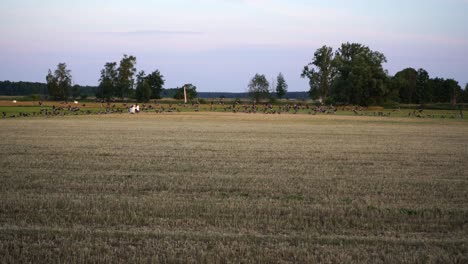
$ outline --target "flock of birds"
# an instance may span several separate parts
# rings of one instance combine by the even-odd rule
[[[335,115],[338,111],[351,113],[357,116],[376,116],[387,117],[395,113],[394,116],[402,116],[401,110],[396,109],[389,111],[371,111],[367,108],[346,106],[342,107],[328,106],[313,106],[308,104],[296,103],[298,104],[273,105],[269,103],[261,104],[257,104],[253,103],[247,104],[237,101],[231,104],[226,104],[223,102],[212,102],[206,107],[198,103],[184,104],[161,104],[157,102],[153,104],[131,105],[125,103],[119,104],[100,101],[100,107],[98,111],[92,111],[85,103],[78,107],[78,102],[74,101],[74,106],[65,102],[58,106],[47,107],[41,102],[38,103],[41,108],[38,112],[21,112],[9,115],[5,112],[2,112],[2,118],[10,118],[36,116],[55,116],[76,115],[107,114],[127,113],[152,112],[160,114],[165,113],[194,111],[195,112],[203,111],[218,112],[246,113],[251,114],[261,113],[264,114],[298,114],[299,112],[306,113],[313,115],[321,114],[330,115]],[[454,119],[458,118],[463,119],[463,112],[455,113],[433,113],[420,110],[408,111],[408,117],[423,118],[449,118]],[[130,109],[139,109],[135,112]]]

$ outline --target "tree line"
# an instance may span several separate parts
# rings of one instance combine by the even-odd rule
[[[334,51],[332,47],[324,46],[316,50],[311,62],[304,66],[300,76],[309,80],[309,97],[330,104],[363,105],[361,106],[391,104],[395,103],[416,104],[439,103],[452,103],[463,102],[468,103],[468,83],[463,90],[454,79],[431,78],[426,70],[409,68],[402,70],[391,77],[381,64],[388,62],[385,55],[366,46],[358,43],[343,43],[339,49]],[[250,97],[256,101],[273,97],[282,98],[287,91],[287,85],[281,73],[277,76],[277,84],[272,86],[264,75],[256,74],[250,81],[248,88]]]
[[[431,103],[447,103],[468,102],[468,83],[463,91],[461,87],[454,79],[431,78],[426,70],[409,68],[402,70],[391,77],[381,64],[388,61],[383,53],[375,51],[364,45],[356,43],[343,43],[339,49],[334,52],[332,47],[324,46],[315,51],[312,61],[304,67],[301,77],[308,79],[310,88],[309,93],[310,97],[332,103],[363,105],[380,105],[390,103],[422,104]]]
[[[166,96],[169,94],[176,99],[184,98],[184,86],[186,90],[188,99],[194,99],[197,95],[196,86],[189,84],[173,89],[166,91],[163,87],[165,83],[164,77],[159,70],[155,70],[148,75],[143,71],[137,72],[136,66],[137,60],[135,56],[124,55],[119,63],[115,62],[106,62],[100,73],[99,85],[95,89],[95,96],[100,99],[108,101],[114,98],[124,99],[125,98],[131,98],[135,99],[139,102],[147,102],[151,99],[161,99],[163,95]],[[72,86],[72,79],[71,72],[65,63],[59,63],[56,70],[52,73],[51,69],[46,77],[47,84],[46,85],[50,97],[54,100],[66,100],[70,98],[76,98],[79,93],[80,86],[76,85]]]
[[[316,50],[312,59],[302,70],[300,76],[308,80],[310,88],[308,94],[310,98],[329,104],[376,105],[399,103],[411,104],[450,103],[454,104],[462,102],[468,103],[468,83],[464,90],[454,79],[431,78],[426,70],[420,69],[406,68],[392,76],[382,66],[387,60],[384,54],[359,43],[343,43],[335,52],[332,47],[324,46]],[[97,87],[73,85],[71,72],[65,63],[59,63],[55,71],[49,70],[46,79],[46,84],[18,82],[0,82],[0,95],[17,95],[48,94],[51,100],[64,100],[82,98],[93,94],[98,98],[104,100],[131,98],[135,99],[139,102],[147,102],[151,99],[159,99],[163,97],[184,98],[184,86],[189,100],[197,97],[197,87],[192,84],[188,84],[172,89],[164,89],[165,80],[160,71],[156,69],[149,74],[136,69],[137,59],[133,56],[124,55],[119,62],[106,62],[100,73],[99,83]],[[283,74],[279,73],[275,80],[269,82],[265,75],[256,73],[248,83],[248,94],[255,102],[264,99],[284,98],[288,94],[288,85]]]
[[[32,82],[22,82],[0,81],[0,95],[7,96],[29,96],[33,95],[39,97],[43,97],[48,95],[49,93],[46,83]],[[90,86],[84,86],[76,85],[76,89],[79,89],[80,98],[85,98],[89,96],[94,96],[98,87]]]

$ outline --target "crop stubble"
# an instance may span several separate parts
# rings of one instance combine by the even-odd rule
[[[121,262],[317,262],[468,262],[468,129],[467,122],[358,117],[236,115],[232,114],[185,113],[164,115],[146,114],[135,116],[87,116],[41,119],[0,120],[0,254],[4,262],[80,262],[84,261]]]

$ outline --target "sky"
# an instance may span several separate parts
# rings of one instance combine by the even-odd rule
[[[97,86],[101,70],[106,62],[119,61],[125,53],[137,57],[137,69],[149,73],[157,69],[165,76],[166,88],[179,87],[186,83],[192,83],[201,91],[245,92],[250,79],[257,73],[265,74],[271,82],[281,71],[285,77],[291,91],[305,91],[309,89],[307,80],[299,78],[303,67],[310,62],[315,51],[323,45],[331,46],[336,50],[342,43],[349,42],[361,43],[385,54],[388,61],[384,66],[392,75],[407,67],[427,69],[431,77],[454,78],[463,88],[468,81],[468,0],[239,0],[135,0],[131,1],[115,0],[0,0],[0,80],[44,82],[48,69],[55,69],[58,63],[65,62],[72,73],[74,84]]]

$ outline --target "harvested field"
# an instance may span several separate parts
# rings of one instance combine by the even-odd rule
[[[257,115],[203,112],[160,114],[155,113],[38,118],[0,119],[0,259],[4,262],[64,263],[77,262],[200,262],[233,263],[243,262],[406,263],[420,262],[468,263],[468,122],[453,120],[352,116]]]

